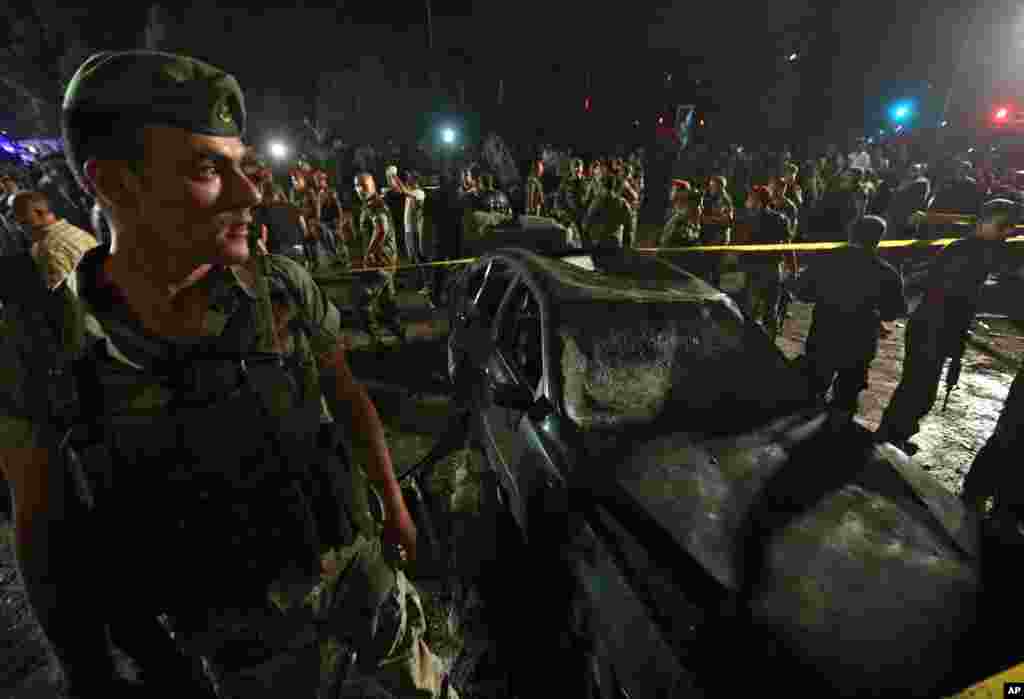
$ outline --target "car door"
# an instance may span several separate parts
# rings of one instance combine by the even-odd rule
[[[514,271],[509,263],[503,260],[493,258],[471,268],[458,281],[450,311],[449,322],[450,327],[449,344],[449,372],[453,382],[458,381],[455,375],[457,356],[460,348],[455,346],[460,332],[472,328],[480,331],[493,338],[495,320],[501,304],[514,278]]]
[[[542,488],[554,484],[560,477],[543,445],[539,430],[546,415],[542,412],[533,415],[526,409],[498,405],[493,394],[504,389],[517,389],[538,399],[543,393],[544,368],[542,342],[543,325],[539,300],[534,292],[520,280],[513,285],[502,304],[495,326],[495,348],[487,367],[491,399],[484,412],[484,429],[489,439],[493,462],[499,470],[502,482],[510,496],[511,510],[527,533],[527,511],[530,498]]]

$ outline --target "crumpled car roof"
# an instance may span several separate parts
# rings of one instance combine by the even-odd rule
[[[765,334],[749,324],[730,297],[664,259],[626,252],[593,257],[594,272],[558,259],[547,258],[524,251],[508,251],[529,271],[533,283],[543,287],[556,314],[553,330],[558,341],[550,370],[556,372],[565,414],[583,431],[648,427],[657,431],[678,429],[678,425],[710,432],[741,425],[750,426],[803,405],[807,397],[806,382]]]
[[[643,303],[721,301],[729,297],[663,258],[624,251],[605,255],[592,255],[594,272],[556,258],[546,257],[516,250],[521,261],[538,272],[553,299],[560,303],[608,300],[629,300]]]

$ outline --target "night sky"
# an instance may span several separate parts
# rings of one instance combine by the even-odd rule
[[[830,3],[801,0],[676,2],[635,0],[623,4],[534,0],[501,3],[466,0],[433,0],[434,47],[443,57],[446,78],[463,71],[467,81],[467,102],[492,101],[498,77],[506,78],[509,102],[539,121],[580,101],[589,69],[594,90],[619,124],[630,110],[647,115],[664,96],[656,91],[663,70],[672,72],[680,100],[688,79],[701,78],[730,129],[741,129],[784,104],[777,120],[803,131],[842,132],[884,118],[886,108],[896,99],[911,97],[924,104],[941,104],[956,65],[954,112],[985,113],[993,100],[1024,96],[1015,79],[1024,62],[1024,10],[1007,0],[985,3],[965,11],[948,0],[913,3],[888,0]],[[285,7],[268,7],[262,2],[209,1],[164,4],[171,18],[167,48],[203,57],[234,72],[249,91],[276,88],[287,99],[304,100],[316,72],[357,68],[364,56],[383,55],[385,65],[416,73],[424,68],[426,3],[418,0],[355,2],[294,2]],[[92,7],[79,26],[99,49],[133,46],[146,13],[144,3],[129,7]],[[801,55],[797,64],[788,64],[784,57],[795,51]],[[37,6],[86,4],[36,2]]]

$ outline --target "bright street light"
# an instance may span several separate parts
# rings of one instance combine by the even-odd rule
[[[798,57],[798,53],[794,52],[789,56],[788,61],[792,62],[796,61]]]
[[[442,142],[449,145],[455,143],[456,134],[453,128],[445,128],[441,132]]]
[[[284,159],[288,153],[288,148],[283,143],[275,141],[270,143],[268,148],[270,153],[273,158],[280,160]]]

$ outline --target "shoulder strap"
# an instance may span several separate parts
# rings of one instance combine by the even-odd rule
[[[299,313],[298,321],[300,329],[307,337],[312,337],[312,323],[306,315],[301,293],[290,277],[271,260],[272,255],[263,255],[261,259],[260,270],[264,279],[264,285],[266,285],[266,280],[272,278],[280,282]],[[269,286],[266,287],[268,304],[266,311],[270,312],[269,299]],[[272,326],[272,315],[271,317],[271,328]]]

